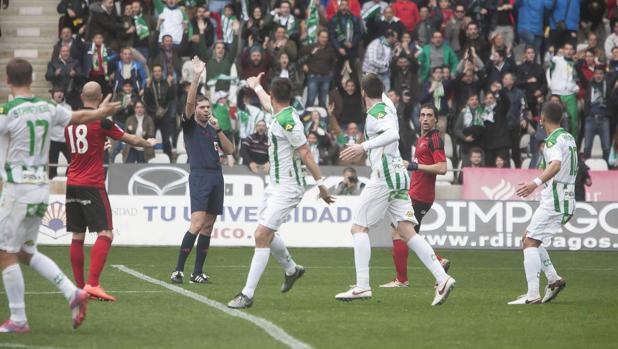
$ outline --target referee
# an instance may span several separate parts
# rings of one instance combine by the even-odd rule
[[[189,90],[182,125],[185,144],[187,151],[190,168],[189,182],[191,203],[191,221],[189,230],[185,234],[180,247],[177,265],[171,276],[171,283],[182,283],[185,262],[197,239],[197,249],[194,270],[190,277],[190,283],[206,283],[209,277],[202,271],[210,243],[213,226],[217,216],[223,212],[224,184],[219,153],[220,147],[226,155],[234,153],[234,145],[223,133],[216,120],[211,113],[211,104],[207,97],[197,94],[200,77],[205,69],[205,64],[197,56],[192,59],[194,73],[194,77]]]

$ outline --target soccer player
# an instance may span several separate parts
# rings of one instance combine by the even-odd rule
[[[369,228],[381,220],[386,213],[408,247],[413,250],[435,278],[437,285],[432,305],[438,305],[444,303],[455,284],[455,280],[446,273],[438,260],[432,248],[420,235],[416,234],[414,227],[417,223],[408,193],[408,185],[409,177],[398,149],[399,132],[397,115],[393,104],[383,92],[384,87],[380,79],[374,74],[369,74],[363,78],[361,85],[361,93],[367,109],[365,128],[366,141],[360,144],[351,145],[340,154],[342,160],[352,160],[368,154],[372,171],[370,183],[366,186],[359,199],[359,205],[355,211],[354,220],[351,230],[353,238],[356,273],[356,285],[347,291],[334,296],[338,300],[347,301],[371,298],[372,293],[369,281],[369,265],[371,249],[368,233]]]
[[[281,236],[276,233],[291,211],[299,204],[303,197],[305,184],[300,161],[304,163],[315,180],[320,192],[319,197],[328,204],[335,201],[324,185],[319,168],[313,158],[304,133],[304,128],[295,109],[290,105],[292,86],[290,80],[283,78],[275,78],[271,84],[271,95],[267,94],[260,84],[262,72],[256,77],[250,77],[247,81],[248,86],[255,91],[264,109],[270,111],[274,118],[268,129],[270,172],[269,170],[270,182],[265,191],[258,213],[258,226],[255,232],[256,246],[245,286],[241,292],[227,304],[231,308],[248,308],[253,304],[254,292],[265,268],[271,252],[285,271],[281,292],[288,292],[297,280],[306,272],[303,267],[295,263],[288,251]]]
[[[527,197],[534,192],[538,186],[544,185],[541,195],[539,208],[534,212],[530,223],[523,237],[524,268],[528,287],[527,293],[507,304],[516,305],[548,303],[554,299],[566,285],[565,280],[559,276],[550,259],[547,251],[541,243],[550,239],[557,233],[561,232],[561,227],[569,221],[575,211],[575,196],[574,191],[578,165],[578,154],[575,140],[573,136],[560,127],[563,114],[563,109],[561,105],[555,102],[546,102],[542,108],[540,123],[549,135],[546,139],[543,153],[543,157],[546,167],[542,174],[529,182],[520,184],[516,194],[521,197]],[[539,287],[541,270],[545,273],[548,281],[543,299],[541,299]]]
[[[47,171],[49,147],[50,147],[49,129],[59,125],[64,126],[70,123],[85,123],[105,117],[118,107],[119,103],[109,103],[111,96],[107,97],[98,109],[73,112],[67,109],[58,107],[52,102],[35,97],[31,91],[32,75],[33,69],[30,63],[24,59],[14,58],[6,66],[7,83],[16,99],[0,106],[0,170],[4,184],[0,200],[0,266],[11,317],[0,326],[0,332],[17,332],[22,333],[30,331],[25,311],[23,275],[18,262],[28,265],[60,290],[69,303],[72,315],[73,328],[79,327],[85,318],[88,294],[74,285],[50,258],[37,251],[36,242],[42,217],[46,213],[49,194]]]
[[[419,121],[421,128],[421,136],[418,140],[416,146],[415,159],[407,165],[408,171],[414,171],[411,180],[410,188],[408,193],[411,199],[415,217],[418,223],[415,227],[416,234],[420,233],[422,219],[430,209],[435,198],[435,191],[436,175],[446,173],[447,169],[444,144],[436,127],[438,119],[435,107],[429,103],[420,107]],[[407,270],[408,248],[400,233],[394,228],[392,232],[393,242],[393,257],[396,270],[396,278],[391,282],[381,285],[382,288],[388,288],[409,287]],[[451,265],[449,260],[436,255],[446,273]]]
[[[210,244],[212,230],[217,216],[223,212],[224,190],[224,183],[219,153],[219,146],[226,155],[234,153],[234,145],[225,135],[219,126],[216,118],[211,114],[211,102],[204,95],[196,96],[201,76],[205,68],[205,63],[194,57],[192,61],[194,72],[193,79],[188,94],[182,126],[185,145],[187,150],[190,167],[189,184],[191,204],[191,218],[189,230],[185,234],[181,244],[176,269],[171,275],[171,283],[182,283],[185,263],[197,239],[197,248],[194,269],[190,277],[190,283],[207,283],[209,278],[203,271],[203,267]]]
[[[74,279],[78,287],[83,288],[91,297],[106,301],[116,301],[115,297],[108,295],[100,285],[99,279],[105,264],[113,238],[113,230],[111,209],[105,186],[105,170],[103,164],[104,149],[107,138],[119,140],[134,146],[145,147],[151,147],[158,142],[154,139],[146,140],[138,136],[126,133],[110,119],[94,120],[82,125],[69,125],[65,130],[65,139],[71,155],[71,161],[67,172],[66,207],[67,231],[73,233],[70,249],[70,257]],[[85,110],[95,110],[101,102],[102,96],[101,86],[95,82],[89,82],[82,88],[81,99]],[[90,265],[88,281],[84,284],[84,243],[86,228],[90,232],[96,232],[98,236],[90,252]]]

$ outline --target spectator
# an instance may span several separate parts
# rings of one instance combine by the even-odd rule
[[[327,121],[322,119],[320,113],[316,111],[311,111],[309,114],[309,120],[305,122],[305,134],[309,134],[311,132],[315,132],[319,136],[327,136]]]
[[[52,56],[51,59],[58,57],[60,53],[60,48],[63,46],[68,46],[70,49],[70,56],[81,64],[83,63],[82,61],[85,49],[85,45],[81,40],[73,38],[73,34],[70,27],[64,27],[61,31],[59,40],[53,48]]]
[[[259,75],[263,73],[261,80],[261,85],[266,89],[268,88],[267,77],[269,76],[270,66],[270,58],[268,51],[264,52],[261,47],[249,45],[250,48],[246,48],[241,57],[241,78],[245,80],[250,77]]]
[[[448,98],[449,92],[450,94],[451,81],[443,72],[443,67],[434,67],[432,71],[431,79],[425,82],[421,88],[422,94],[420,98],[420,103],[423,104],[429,103],[435,106],[438,117],[438,127],[443,135],[446,130],[446,119],[449,113]]]
[[[316,164],[320,165],[324,163],[322,159],[321,154],[319,143],[319,138],[316,132],[309,132],[307,135],[307,143],[309,146],[311,154]]]
[[[370,15],[370,11],[372,11],[375,6],[378,6],[377,15],[371,18],[381,17],[379,16],[384,13],[385,9],[389,6],[388,2],[380,0],[368,0],[370,1],[365,1],[361,9],[361,16],[364,18]]]
[[[591,157],[593,140],[596,135],[600,136],[603,155],[603,159],[608,160],[610,148],[610,122],[607,107],[608,103],[618,103],[618,90],[612,88],[611,83],[606,80],[604,67],[599,65],[594,70],[594,75],[585,94],[585,105],[584,110],[585,120],[585,137],[584,158],[587,159]]]
[[[345,132],[341,134],[337,137],[337,145],[340,153],[344,149],[349,145],[356,144],[360,144],[364,141],[364,137],[357,124],[353,122],[349,122],[345,128]],[[363,155],[362,159],[359,159],[354,163],[358,165],[364,165],[365,161],[365,157]],[[347,164],[349,162],[344,162],[339,159],[339,165]]]
[[[508,72],[503,75],[502,84],[505,94],[509,100],[509,108],[507,114],[507,121],[506,125],[509,132],[510,140],[511,158],[514,162],[518,169],[521,165],[520,138],[521,134],[522,115],[525,108],[525,96],[523,92],[515,86],[515,82],[514,73]]]
[[[586,202],[586,197],[585,186],[591,187],[592,183],[591,177],[589,172],[590,168],[586,165],[583,157],[580,152],[578,155],[578,165],[576,178],[575,183],[575,200],[578,202]]]
[[[143,90],[147,79],[147,74],[142,64],[138,61],[134,59],[131,48],[126,47],[121,49],[120,54],[120,59],[116,64],[116,68],[114,74],[114,91],[119,91],[123,85],[125,81],[131,82],[134,91],[141,95],[143,94]]]
[[[404,102],[401,95],[392,89],[388,91],[387,95],[392,102],[396,109],[398,119],[399,131],[399,148],[402,159],[411,159],[412,155],[412,147],[416,142],[416,134],[411,126],[412,124],[410,118],[412,114],[412,104],[411,104],[408,96]]]
[[[135,102],[134,109],[134,115],[131,115],[126,121],[126,133],[133,134],[141,137],[144,139],[155,138],[155,126],[151,117],[145,113],[145,106],[143,102],[139,100]],[[124,158],[124,163],[146,163],[150,159],[154,157],[154,148],[145,148],[128,145],[124,150],[123,156]]]
[[[224,8],[221,18],[222,36],[222,40],[225,45],[227,50],[229,50],[231,46],[235,41],[235,37],[237,36],[240,29],[240,23],[234,14],[234,10],[232,4],[227,4]]]
[[[96,81],[101,87],[103,95],[107,95],[111,91],[110,80],[110,66],[117,58],[119,56],[106,47],[103,41],[103,37],[100,33],[94,35],[92,43],[87,44],[87,48],[83,60],[83,69],[85,78],[89,81]]]
[[[158,42],[160,45],[163,41],[163,38],[167,35],[171,36],[174,45],[180,45],[182,41],[184,30],[188,27],[188,23],[184,19],[183,11],[178,4],[179,0],[165,0],[166,5],[163,10],[159,15],[157,25],[157,29],[159,32]]]
[[[275,67],[271,71],[271,80],[277,77],[288,78],[292,85],[292,96],[295,97],[301,98],[303,93],[304,86],[303,85],[303,77],[301,71],[297,67],[297,63],[291,63],[288,54],[283,51],[279,56]]]
[[[486,82],[488,86],[496,82],[500,83],[504,74],[514,72],[514,68],[511,64],[507,58],[507,53],[505,49],[498,49],[493,53],[490,61],[487,67],[487,75]]]
[[[89,8],[90,14],[88,22],[87,37],[92,40],[94,35],[98,33],[103,34],[104,43],[113,50],[117,51],[118,47],[117,36],[128,31],[124,27],[122,20],[115,12],[113,0],[103,0],[100,2],[92,2]]]
[[[382,16],[376,16],[370,21],[376,28],[375,34],[369,35],[370,33],[366,34],[367,39],[366,43],[368,44],[370,42],[374,39],[378,37],[384,36],[389,29],[397,33],[397,37],[400,38],[406,30],[400,18],[395,16],[392,6],[387,6],[384,10]],[[370,25],[368,22],[368,32]]]
[[[397,33],[391,30],[386,32],[385,36],[373,40],[367,48],[362,67],[363,74],[373,73],[377,75],[382,81],[385,90],[389,90],[391,85],[390,82],[390,65],[393,55],[393,50],[394,46],[397,41]]]
[[[182,61],[179,56],[178,52],[178,48],[174,47],[173,38],[169,35],[165,35],[162,39],[157,55],[153,57],[150,63],[152,65],[156,64],[161,66],[163,69],[163,75],[167,77],[171,76],[174,82],[178,82],[180,79],[182,68]]]
[[[541,63],[541,56],[540,54],[543,41],[543,23],[544,5],[542,1],[536,0],[516,0],[515,4],[517,16],[517,32],[521,42],[534,48],[534,52],[538,55],[536,63]]]
[[[417,23],[421,20],[417,4],[409,0],[397,0],[392,4],[394,15],[396,16],[401,20],[407,31],[412,32],[417,25]]]
[[[579,28],[580,12],[580,0],[544,0],[545,8],[549,13],[549,23],[550,27],[549,40],[549,46],[553,46],[555,48],[563,47],[567,42],[574,46],[575,46],[577,37],[577,32]]]
[[[578,57],[584,57],[585,51],[590,49],[593,50],[593,54],[597,63],[606,64],[607,58],[611,56],[606,56],[604,48],[599,42],[598,35],[592,32],[588,34],[587,42],[583,44],[577,46],[578,51],[577,54]]]
[[[474,168],[479,168],[483,167],[483,150],[478,147],[474,147],[470,149],[467,165],[465,165],[465,167]],[[461,171],[459,175],[458,181],[459,185],[464,183],[464,171]],[[495,164],[495,159],[494,162]]]
[[[547,92],[547,85],[545,75],[542,66],[536,62],[536,53],[535,48],[531,46],[527,46],[525,50],[523,62],[517,67],[517,80],[516,78],[517,87],[524,91],[528,110],[536,110],[537,98],[544,96]]]
[[[349,79],[331,91],[330,96],[330,100],[334,105],[333,115],[334,115],[339,125],[342,129],[346,129],[349,123],[353,123],[358,124],[363,123],[365,117],[362,102],[361,94],[355,82],[351,79]]]
[[[62,153],[66,160],[70,163],[70,153],[66,144],[64,133],[64,127],[56,125],[49,129],[50,140],[49,155],[49,179],[52,179],[57,176],[58,167],[54,165],[59,163],[59,154]],[[67,104],[64,98],[64,93],[63,89],[55,85],[50,91],[52,100],[60,107],[71,110],[71,106]]]
[[[321,30],[318,34],[317,43],[305,46],[301,51],[301,57],[305,57],[303,69],[307,76],[307,97],[306,106],[314,106],[316,97],[321,107],[326,108],[326,101],[332,79],[332,70],[336,60],[336,54],[329,42],[329,35],[327,30]]]
[[[415,38],[420,46],[428,45],[431,42],[432,34],[436,29],[432,20],[430,16],[429,11],[427,7],[421,7],[419,13],[419,20],[415,27],[413,31]]]
[[[507,126],[507,117],[510,106],[508,97],[502,89],[501,91],[498,85],[494,84],[489,92],[488,90],[485,95],[485,102],[483,116],[486,131],[482,134],[485,141],[485,164],[495,164],[495,159],[499,154],[505,159],[510,159],[509,155],[509,151],[511,144],[509,130]]]
[[[348,167],[343,170],[342,174],[343,180],[338,183],[337,186],[330,188],[330,192],[334,195],[348,196],[351,195],[359,195],[365,187],[365,184],[359,181],[356,170],[352,167]]]
[[[434,20],[436,27],[443,31],[448,21],[454,17],[454,13],[450,6],[450,0],[438,0],[438,6],[435,6],[435,2],[431,2],[428,6],[433,7],[431,14]]]
[[[268,150],[268,139],[266,121],[261,120],[256,123],[255,132],[242,140],[242,146],[240,150],[244,165],[245,163],[253,173],[268,173],[270,168]]]
[[[469,68],[458,74],[451,88],[452,91],[457,91],[457,93],[453,93],[452,102],[455,111],[460,111],[468,104],[468,99],[471,95],[475,95],[479,96],[483,90],[484,86],[483,82],[479,76],[480,74]]]
[[[479,101],[479,94],[471,94],[468,98],[466,105],[458,116],[454,129],[454,135],[456,140],[460,145],[461,157],[466,163],[468,160],[468,154],[470,150],[475,147],[480,147],[484,144],[482,139],[484,128],[483,109]]]
[[[150,16],[144,12],[140,1],[133,1],[131,5],[132,7],[132,14],[133,24],[135,27],[132,38],[133,46],[147,61],[150,56],[150,49],[151,43],[154,39],[153,35],[155,31],[156,24]]]
[[[86,22],[88,17],[88,1],[84,0],[61,0],[57,7],[57,12],[62,15],[59,22],[59,28],[64,28],[68,27],[71,31],[77,33],[82,31],[82,28]]]
[[[613,31],[612,32],[605,40],[604,49],[606,57],[612,57],[612,52],[613,48],[618,47],[618,20],[614,20],[612,23],[611,27]]]
[[[252,11],[252,15],[250,19],[243,24],[242,35],[242,39],[248,42],[250,37],[254,44],[261,46],[266,40],[269,35],[270,31],[270,20],[264,17],[263,10],[260,6],[255,6]]]
[[[206,6],[199,6],[196,10],[196,14],[191,21],[191,25],[193,33],[191,40],[191,47],[192,55],[196,55],[205,60],[204,57],[212,55],[211,51],[216,39],[216,30],[215,25],[212,20]]]
[[[117,33],[117,38],[119,42],[120,47],[134,47],[133,38],[136,30],[134,21],[133,16],[133,8],[131,3],[126,3],[122,12],[121,20],[123,24],[123,28],[127,31],[125,32]]]
[[[507,166],[506,159],[504,158],[500,155],[498,155],[495,160],[494,167],[500,169],[507,168],[510,166]]]
[[[283,27],[286,35],[293,40],[298,40],[300,36],[300,21],[295,18],[291,11],[291,4],[288,0],[284,0],[279,3],[279,7],[270,12],[273,19],[273,24]]]
[[[417,104],[419,99],[418,70],[419,66],[415,56],[397,55],[397,47],[395,50],[395,55],[391,64],[391,88],[400,96],[406,96],[410,99],[408,103]]]
[[[589,50],[584,53],[583,58],[576,61],[575,66],[577,76],[577,81],[579,89],[578,94],[578,100],[583,99],[589,84],[593,77],[595,66],[597,65],[593,50]]]
[[[558,95],[564,105],[569,117],[569,130],[577,141],[579,134],[577,103],[576,96],[579,90],[576,80],[576,72],[573,59],[574,51],[574,46],[568,41],[561,50],[559,50],[557,55],[550,58],[550,67],[547,72],[547,79],[550,91],[552,95]]]
[[[495,22],[495,26],[494,33],[500,34],[504,39],[505,45],[510,48],[514,47],[513,46],[514,38],[514,32],[513,28],[514,22],[514,17],[513,6],[514,0],[495,0],[496,10],[493,19]]]
[[[353,15],[349,7],[349,0],[341,0],[337,12],[332,18],[329,23],[329,37],[331,44],[338,53],[338,63],[335,69],[338,75],[347,60],[349,62],[354,76],[355,68],[354,64],[358,55],[359,44],[362,38],[362,25],[359,18]],[[331,0],[336,3],[338,0]]]
[[[488,62],[490,55],[490,46],[486,39],[480,33],[478,24],[471,22],[467,24],[464,36],[460,40],[462,48],[464,52],[473,47],[476,55],[478,55],[483,62]]]
[[[235,120],[235,107],[229,102],[228,98],[228,93],[224,91],[218,91],[214,94],[213,99],[212,114],[217,120],[220,128],[229,140],[234,140],[234,133],[233,120]]]
[[[449,45],[457,55],[459,57],[461,57],[461,48],[460,37],[461,33],[466,29],[464,27],[465,23],[464,18],[465,12],[465,8],[462,3],[455,6],[454,16],[446,22],[444,32],[444,36],[446,40]]]
[[[286,33],[286,29],[282,26],[277,26],[274,31],[273,40],[269,40],[267,47],[270,57],[272,57],[274,62],[279,62],[279,57],[282,53],[286,53],[289,59],[292,63],[295,62],[298,57],[298,53],[296,44],[293,40],[289,40],[289,39]]]
[[[433,68],[445,66],[449,68],[450,72],[455,73],[458,63],[458,58],[450,47],[443,42],[443,36],[441,32],[435,31],[432,35],[431,44],[423,46],[422,51],[418,57],[419,65],[420,63],[421,77],[422,81],[427,81]]]
[[[220,40],[214,44],[214,54],[206,57],[206,77],[207,81],[216,81],[215,86],[214,84],[215,91],[229,91],[233,64],[236,57],[237,48],[236,44],[232,45],[231,50],[226,51],[225,46]]]
[[[341,9],[341,4],[342,0],[334,0],[330,0],[327,5],[325,11],[326,16],[329,24]],[[359,0],[343,0],[346,2],[347,8],[351,15],[355,17],[361,17],[361,9],[360,5]]]
[[[114,122],[120,126],[124,130],[126,125],[126,121],[129,116],[134,115],[134,107],[136,103],[139,99],[139,95],[133,88],[133,84],[127,80],[122,85],[120,90],[116,92],[113,100],[119,102],[120,102],[120,108],[113,116]]]
[[[155,130],[159,130],[161,133],[163,149],[170,159],[172,159],[172,148],[170,140],[174,131],[174,125],[175,121],[170,109],[175,97],[172,80],[169,76],[165,77],[163,73],[163,69],[161,65],[155,64],[152,66],[151,77],[147,82],[144,92],[144,102],[146,110],[146,114],[150,115],[154,118]]]
[[[62,88],[65,92],[67,103],[74,109],[78,109],[81,105],[80,95],[83,76],[82,70],[79,61],[70,57],[70,49],[67,45],[60,48],[59,56],[48,63],[47,70],[45,77],[52,85]]]

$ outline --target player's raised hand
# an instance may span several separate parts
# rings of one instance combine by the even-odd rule
[[[146,140],[149,145],[149,147],[153,147],[161,142],[154,138],[149,138]]]
[[[200,76],[205,69],[205,63],[201,61],[197,55],[193,57],[192,62],[194,73],[197,75],[195,76]]]
[[[342,151],[340,155],[340,159],[345,161],[352,160],[362,157],[365,153],[364,147],[360,144],[353,144],[348,146]]]
[[[528,182],[526,183],[520,183],[518,188],[516,192],[517,196],[525,198],[527,197],[534,192],[537,187],[537,185],[533,182]]]
[[[264,72],[262,72],[257,75],[258,76],[249,77],[247,80],[247,84],[250,88],[254,90],[259,86],[261,86],[260,83],[261,79],[264,74]]]
[[[120,109],[121,102],[120,104],[119,100],[118,102],[110,102],[112,97],[112,94],[108,94],[105,99],[101,102],[99,106],[99,110],[106,115],[112,114],[114,112]]]
[[[320,198],[325,202],[330,205],[330,204],[335,202],[335,197],[331,195],[327,188],[322,185],[321,184],[318,188],[320,193],[319,194],[319,198]]]

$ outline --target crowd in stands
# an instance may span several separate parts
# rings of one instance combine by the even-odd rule
[[[454,166],[535,167],[539,161],[539,145],[546,136],[539,124],[541,103],[554,98],[566,107],[564,127],[575,136],[585,159],[592,157],[593,137],[600,137],[602,156],[609,168],[618,167],[618,8],[615,0],[394,0],[389,2],[378,0],[101,0],[62,0],[59,4],[59,35],[45,77],[71,108],[80,108],[79,90],[85,81],[98,81],[123,107],[112,119],[128,132],[161,137],[164,156],[171,162],[185,162],[179,125],[192,72],[188,58],[197,55],[207,66],[200,90],[211,98],[212,112],[224,132],[240,146],[237,155],[221,159],[227,166],[242,164],[257,173],[268,171],[267,131],[272,115],[260,108],[255,94],[243,86],[246,78],[263,73],[262,84],[267,91],[272,77],[288,77],[293,84],[294,107],[300,112],[315,160],[321,164],[362,165],[366,162],[342,163],[337,156],[349,144],[362,142],[365,112],[358,83],[365,73],[378,74],[396,107],[400,123],[400,149],[404,159],[410,159],[420,130],[418,119],[420,105],[430,103],[436,107],[449,158]],[[112,147],[110,161],[143,162],[156,156],[118,143]]]

